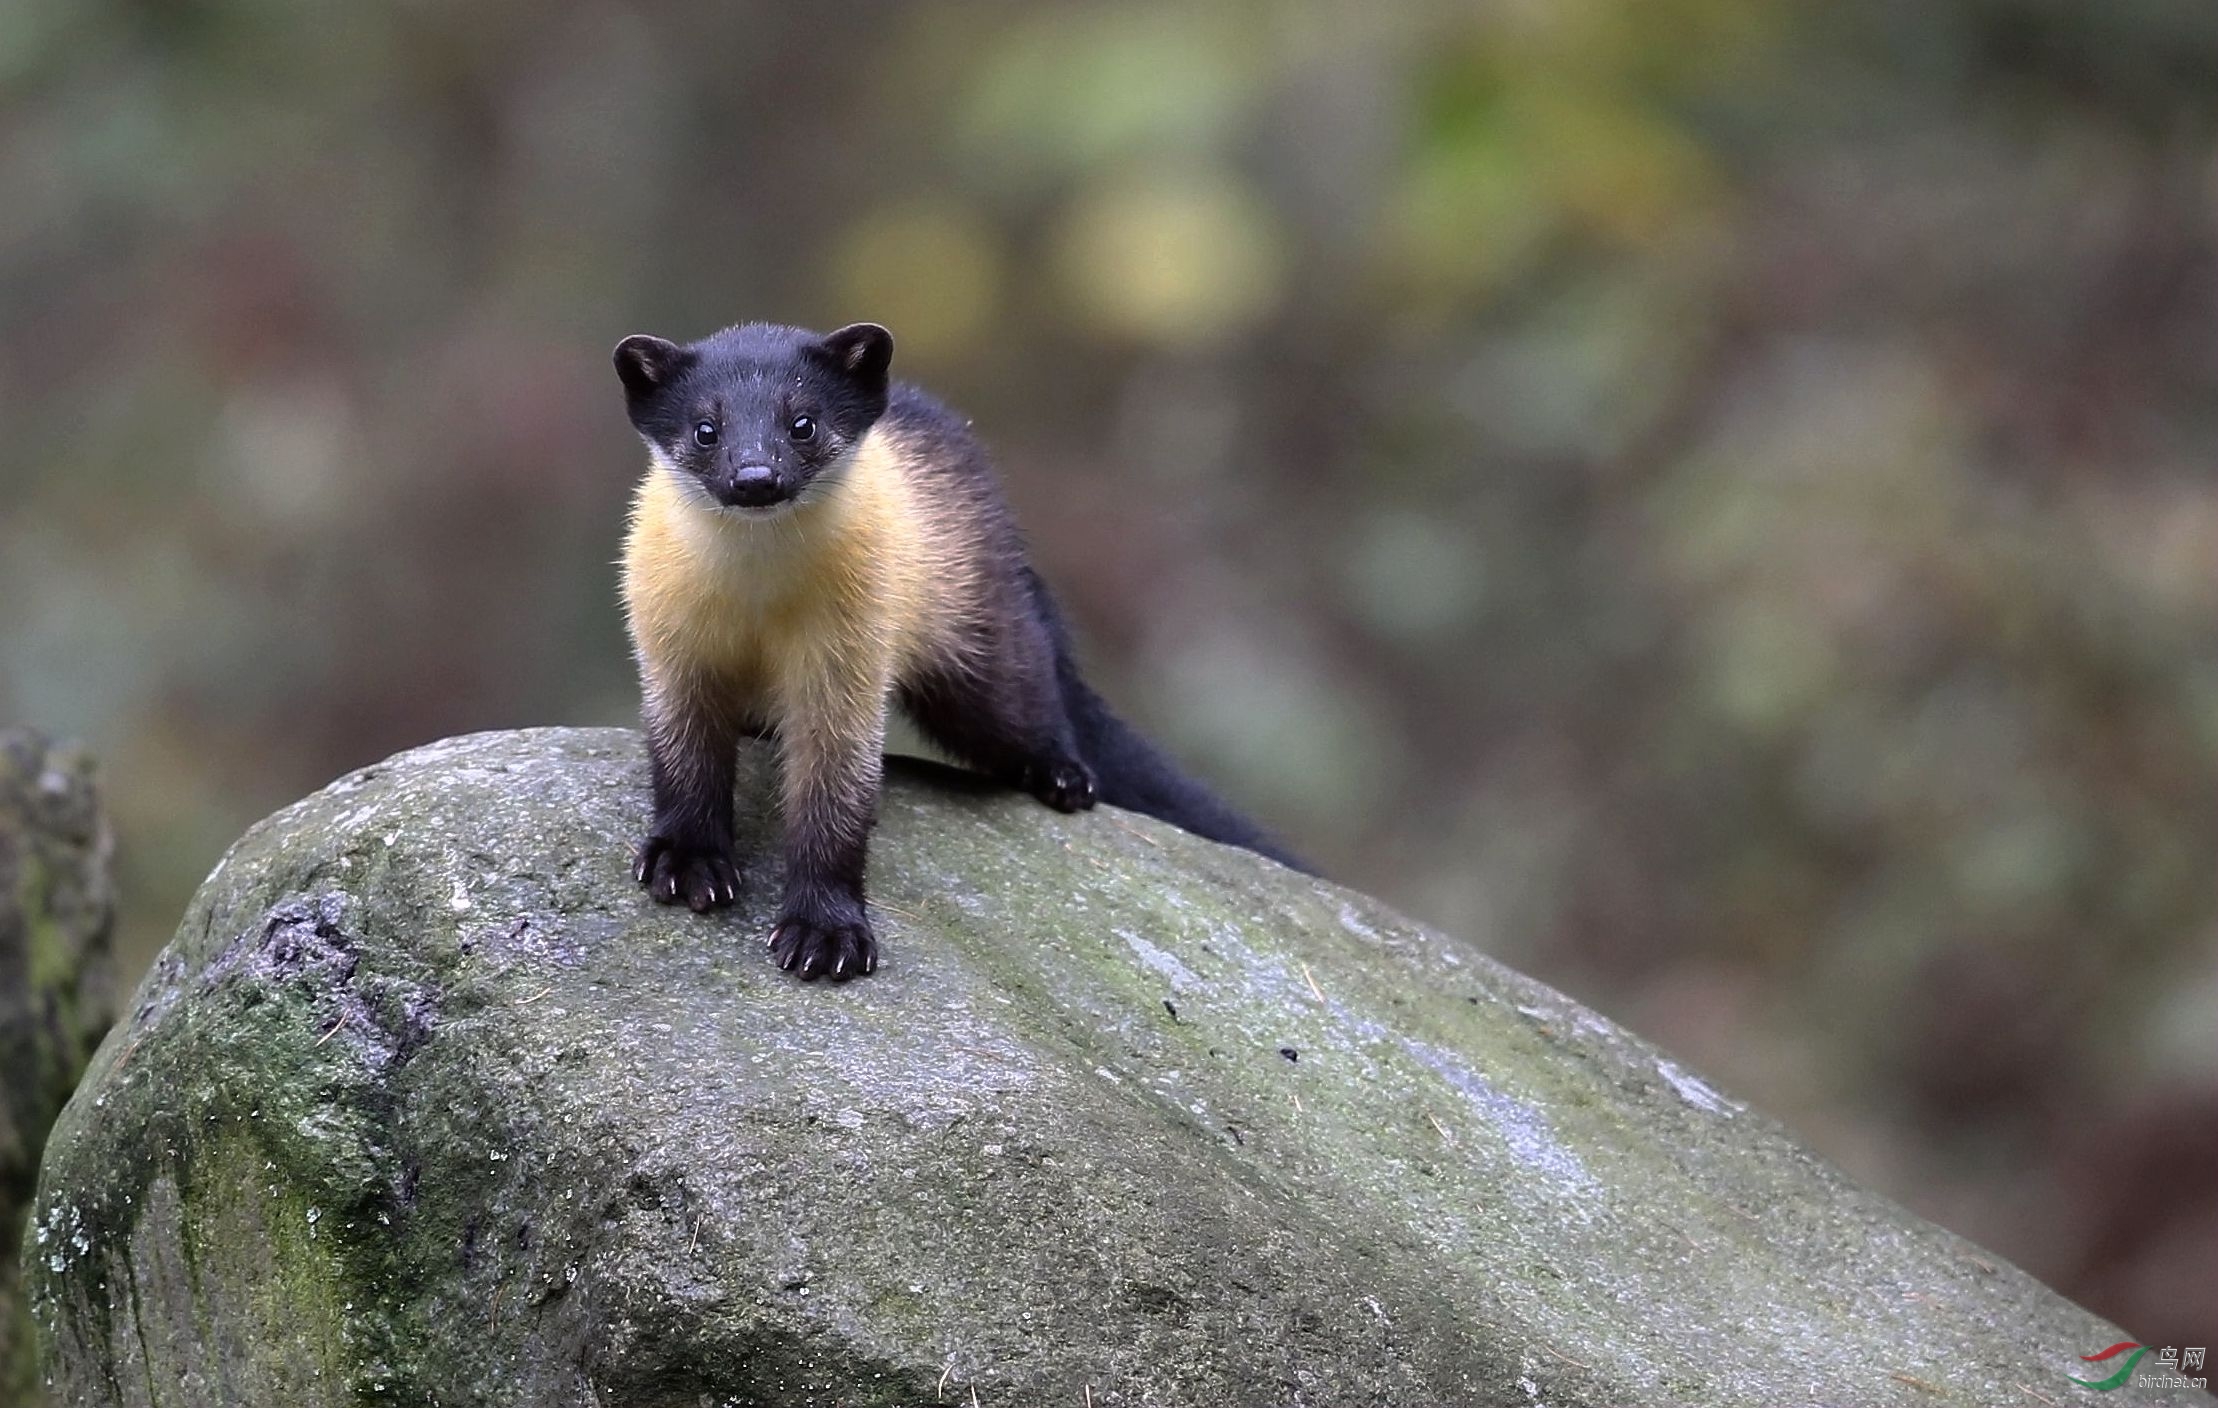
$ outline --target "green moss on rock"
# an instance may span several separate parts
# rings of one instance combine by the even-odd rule
[[[455,739],[357,773],[256,827],[217,868],[55,1132],[42,1181],[31,1281],[56,1383],[69,1404],[907,1405],[942,1402],[1184,1405],[1990,1403],[2063,1393],[2077,1354],[2125,1336],[1967,1245],[1846,1182],[1764,1120],[1604,1020],[1354,894],[1106,809],[1068,818],[926,766],[896,768],[872,865],[885,966],[866,983],[804,986],[771,968],[761,946],[777,896],[764,758],[742,768],[743,905],[708,918],[651,906],[625,874],[647,799],[640,743],[630,732],[546,730]]]
[[[110,843],[87,755],[23,730],[0,730],[0,1408],[39,1403],[31,1327],[17,1272],[20,1238],[46,1133],[113,1015],[109,966],[113,903],[108,864]]]

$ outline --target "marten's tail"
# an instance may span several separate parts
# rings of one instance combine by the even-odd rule
[[[1067,626],[1043,583],[1027,569],[1033,596],[1053,638],[1059,686],[1083,756],[1096,775],[1097,793],[1102,801],[1159,818],[1201,836],[1254,851],[1304,873],[1314,873],[1312,867],[1175,765],[1157,746],[1117,716],[1079,674]]]

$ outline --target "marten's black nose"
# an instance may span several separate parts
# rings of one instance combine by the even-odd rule
[[[727,501],[735,506],[758,507],[774,504],[785,497],[784,488],[775,470],[764,464],[743,464],[733,470],[728,478]]]

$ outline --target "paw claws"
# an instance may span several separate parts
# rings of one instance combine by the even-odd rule
[[[1024,773],[1022,787],[1045,805],[1067,813],[1090,809],[1097,801],[1097,784],[1091,768],[1074,758],[1030,766]]]
[[[876,943],[867,920],[859,916],[845,923],[837,916],[827,923],[799,917],[781,920],[771,933],[770,944],[774,960],[782,971],[794,972],[805,982],[821,976],[838,983],[876,970]]]
[[[737,901],[736,877],[728,851],[682,844],[663,837],[650,837],[640,844],[632,869],[635,881],[645,887],[653,899],[662,904],[684,904],[698,914]]]

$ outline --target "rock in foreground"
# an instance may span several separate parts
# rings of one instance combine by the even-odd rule
[[[1065,816],[922,766],[896,770],[872,867],[885,964],[863,983],[804,986],[772,968],[761,945],[776,898],[764,757],[742,767],[743,906],[711,918],[653,907],[627,877],[627,850],[648,806],[641,745],[626,731],[547,731],[454,739],[350,776],[252,830],[214,872],[54,1133],[43,1175],[30,1268],[51,1377],[66,1404],[921,1405],[1183,1405],[1980,1404],[2061,1399],[2081,1355],[2126,1337],[2008,1267],[1850,1184],[1764,1121],[1606,1022],[1356,896],[1124,814]]]
[[[18,1275],[19,1243],[47,1131],[113,1015],[110,963],[114,904],[108,865],[111,846],[87,754],[20,729],[0,730],[0,1408],[38,1403],[31,1328]]]

